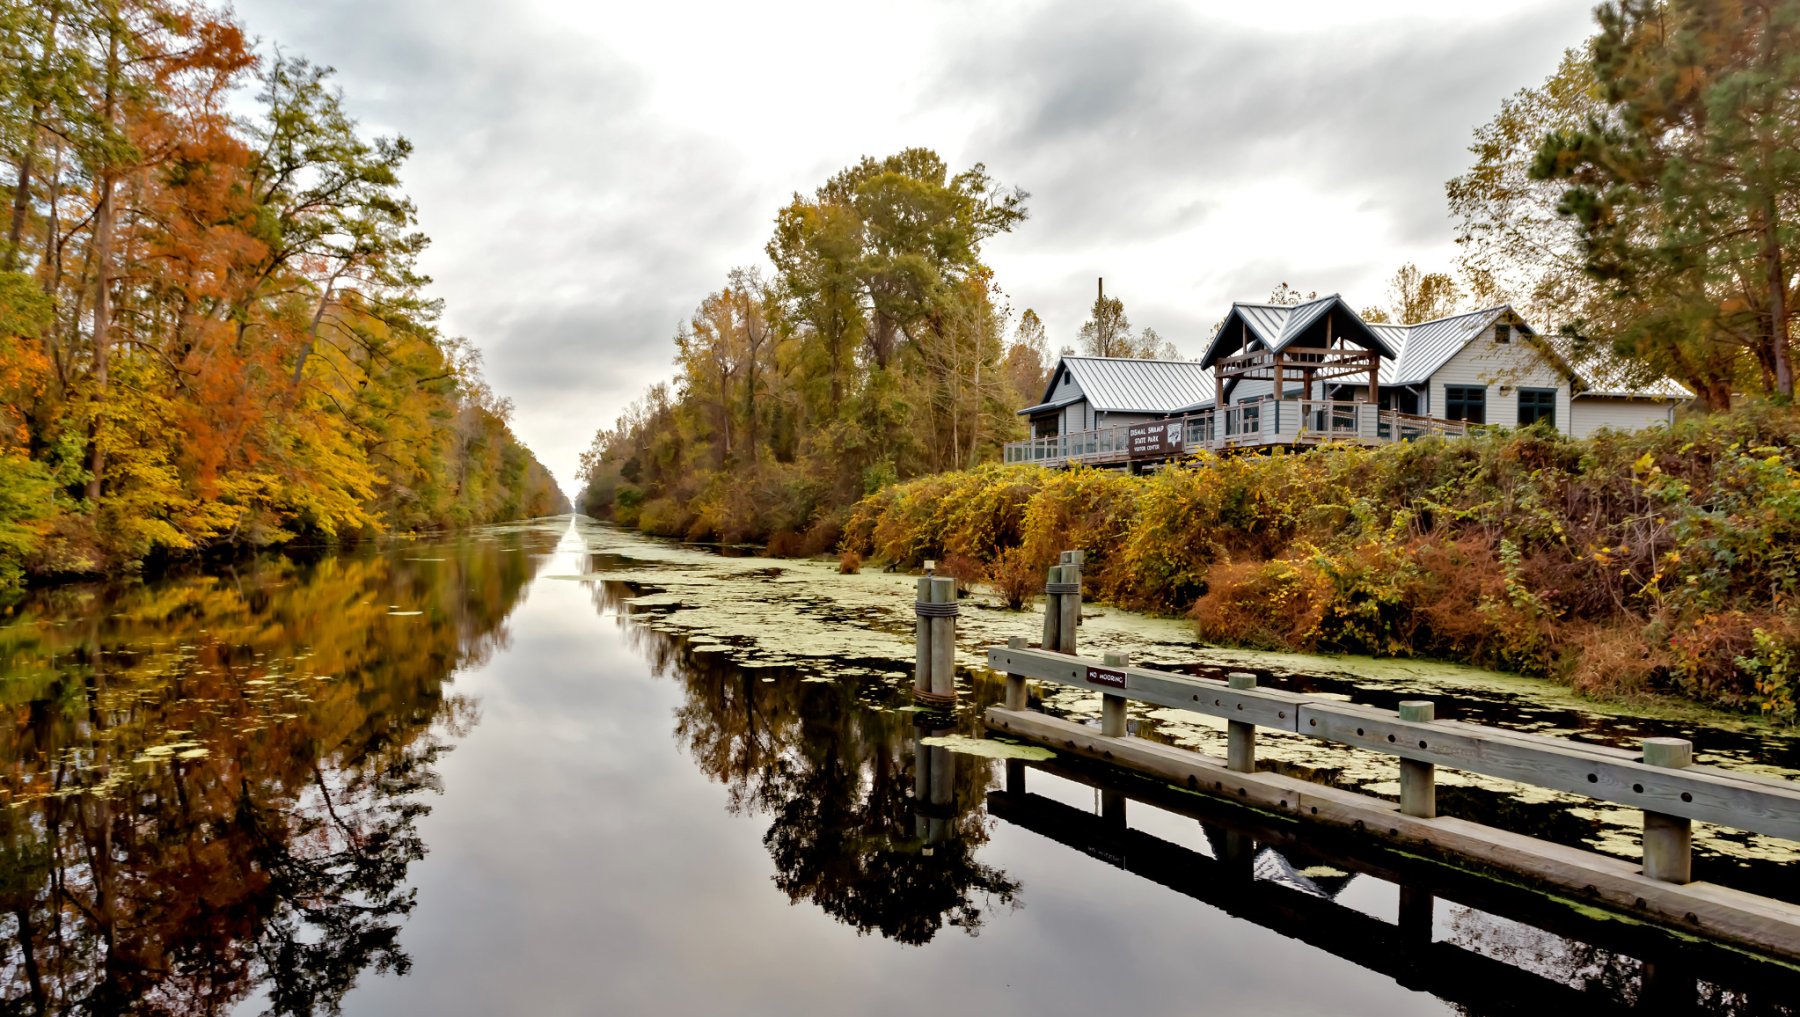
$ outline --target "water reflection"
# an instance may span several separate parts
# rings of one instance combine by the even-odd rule
[[[979,734],[978,717],[1000,689],[981,679],[953,718],[913,712],[903,684],[862,677],[891,669],[891,663],[850,661],[836,680],[783,668],[748,668],[729,663],[723,645],[664,634],[627,604],[649,588],[595,579],[588,586],[600,615],[614,619],[656,674],[678,683],[683,695],[674,717],[674,738],[702,771],[724,786],[727,810],[768,822],[763,841],[775,866],[774,884],[792,901],[809,901],[839,922],[907,944],[927,943],[947,924],[974,934],[994,916],[1023,906],[1021,882],[978,857],[1003,821],[1194,898],[1238,921],[1254,923],[1434,995],[1461,1013],[1606,1012],[1792,1014],[1800,977],[1766,962],[1552,900],[1532,891],[1232,809],[1169,788],[1065,765],[989,760],[919,743],[931,734]],[[1191,838],[1168,840],[1131,824],[1148,806],[1187,823]],[[1028,776],[1061,787],[1060,798],[1027,791]]]
[[[1015,908],[1021,889],[1017,881],[975,857],[991,833],[981,802],[995,780],[993,761],[920,746],[917,739],[954,731],[952,719],[914,712],[902,687],[805,679],[790,669],[744,669],[729,663],[719,654],[632,622],[625,601],[635,593],[629,585],[609,581],[592,584],[600,613],[617,617],[656,675],[680,682],[685,698],[675,717],[674,735],[701,770],[726,787],[727,808],[733,813],[766,817],[769,825],[762,839],[775,866],[774,884],[794,902],[809,901],[841,923],[906,944],[927,944],[947,925],[976,936],[991,911]]]
[[[1314,830],[1144,781],[1121,780],[1091,769],[1053,762],[1009,765],[1007,788],[988,795],[987,810],[996,817],[1207,904],[1233,917],[1263,926],[1442,998],[1461,1013],[1610,1013],[1792,1015],[1800,978],[1792,969],[1638,924],[1615,921],[1509,884],[1408,858],[1404,853]],[[1091,811],[1066,802],[1071,789],[1092,791],[1101,801]],[[1026,789],[1048,783],[1060,799]],[[1169,839],[1169,830],[1192,830],[1197,836]],[[1127,821],[1148,818],[1156,833]]]
[[[4,1010],[17,1013],[219,1013],[259,990],[274,1013],[331,1012],[363,971],[407,970],[398,930],[415,903],[406,872],[427,850],[417,831],[439,756],[476,720],[475,706],[448,687],[454,670],[482,660],[507,641],[505,622],[537,566],[516,533],[505,539],[470,539],[430,552],[330,556],[309,563],[274,557],[222,575],[55,589],[21,604],[0,629],[0,696],[11,714],[0,743],[0,933],[5,936]]]

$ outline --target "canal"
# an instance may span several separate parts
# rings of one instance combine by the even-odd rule
[[[1001,693],[975,666],[981,645],[1035,632],[1035,618],[971,602],[962,621],[962,705],[952,718],[927,718],[910,705],[911,579],[648,541],[584,520],[557,519],[340,553],[271,557],[202,573],[40,591],[10,610],[0,631],[8,723],[0,750],[0,905],[5,1013],[702,1014],[981,1013],[1501,1014],[1580,1006],[1592,1011],[1792,1014],[1800,983],[1792,971],[1299,828],[980,737],[979,710]],[[1142,660],[1195,671],[1251,667],[1269,684],[1383,705],[1425,693],[1445,715],[1618,744],[1653,733],[1693,736],[1704,759],[1790,776],[1800,770],[1800,738],[1693,709],[1618,710],[1580,702],[1543,685],[1461,668],[1234,653],[1197,647],[1183,624],[1094,608],[1082,624],[1083,649],[1132,649]],[[1442,810],[1629,857],[1637,814],[1494,782],[1449,778]],[[1700,829],[1695,875],[1791,899],[1800,895],[1793,844]],[[1395,779],[1391,762],[1270,738],[1263,753],[1276,768],[1379,794]],[[1225,736],[1194,717],[1133,713],[1136,734],[1213,750]],[[1098,715],[1091,696],[1043,702],[1065,716]]]

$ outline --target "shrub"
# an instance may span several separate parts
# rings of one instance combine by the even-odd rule
[[[937,574],[950,577],[954,580],[956,593],[959,598],[967,596],[974,585],[985,580],[987,576],[987,569],[981,562],[965,555],[951,554],[938,563]]]
[[[987,580],[991,589],[1008,610],[1021,610],[1029,606],[1045,578],[1043,574],[1033,567],[1022,550],[1016,547],[1003,550],[988,568]]]

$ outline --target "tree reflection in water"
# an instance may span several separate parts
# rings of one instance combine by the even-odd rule
[[[771,823],[763,839],[775,866],[774,882],[792,901],[810,901],[844,924],[907,944],[927,944],[946,924],[976,936],[990,908],[1017,908],[1021,885],[1001,871],[976,860],[991,831],[981,803],[995,776],[993,761],[933,748],[916,753],[916,738],[940,731],[916,727],[905,690],[877,684],[805,681],[793,669],[745,669],[633,620],[623,601],[636,592],[621,582],[595,582],[592,590],[600,613],[617,617],[656,675],[679,681],[686,697],[676,716],[675,735],[703,771],[726,786],[732,813],[766,815]]]
[[[334,556],[305,564],[277,557],[231,575],[53,590],[21,605],[0,633],[1,694],[11,716],[0,751],[0,913],[6,944],[4,1013],[221,1013],[260,991],[276,1013],[334,1012],[363,970],[406,971],[398,928],[415,903],[406,872],[427,850],[416,829],[439,757],[477,719],[473,703],[447,688],[454,670],[482,661],[508,639],[505,622],[538,561],[505,543],[527,538],[466,539],[429,560],[390,555]]]

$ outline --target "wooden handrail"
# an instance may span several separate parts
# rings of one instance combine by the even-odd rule
[[[1227,683],[1140,667],[1110,667],[1101,661],[1039,650],[992,646],[986,654],[992,669],[1105,693],[1114,696],[1312,737],[1422,762],[1441,765],[1669,815],[1800,842],[1800,785],[1697,765],[1675,768],[1647,764],[1639,754],[1464,723],[1401,720],[1397,712],[1277,690],[1230,688]],[[1124,674],[1123,688],[1089,682],[1090,669]]]

